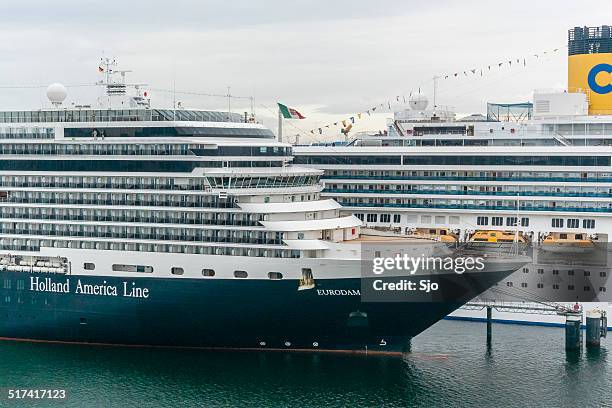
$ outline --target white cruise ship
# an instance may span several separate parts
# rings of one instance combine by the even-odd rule
[[[612,234],[612,82],[612,35],[610,26],[597,27],[577,27],[569,31],[569,59],[568,88],[560,91],[535,91],[532,102],[509,104],[487,104],[487,115],[474,115],[458,118],[452,110],[428,105],[427,97],[419,94],[412,97],[407,108],[395,112],[385,132],[357,137],[348,143],[344,142],[295,147],[296,163],[324,170],[322,197],[336,199],[343,207],[341,214],[354,214],[368,226],[449,242],[486,244],[501,247],[516,240],[534,246],[534,263],[525,266],[465,307],[453,313],[452,318],[485,319],[485,304],[496,305],[493,316],[497,321],[563,325],[565,319],[554,311],[559,305],[570,306],[577,301],[587,308],[609,309],[612,287],[607,283],[611,272],[609,238]]]
[[[334,199],[321,197],[321,170],[292,166],[292,147],[276,141],[272,132],[245,115],[202,110],[154,108],[143,91],[124,82],[125,71],[114,70],[107,60],[103,82],[107,95],[100,106],[63,107],[68,92],[60,84],[51,85],[47,92],[52,106],[44,110],[0,111],[0,339],[148,346],[377,352],[402,352],[411,338],[470,299],[464,296],[433,304],[414,302],[362,302],[361,290],[369,281],[362,278],[361,247],[369,238],[360,234],[361,221],[351,214],[340,214],[341,207]],[[519,258],[497,258],[477,274],[456,275],[444,278],[472,291],[474,297],[526,262]],[[429,271],[417,271],[416,277],[438,279]],[[383,236],[372,240],[393,242]]]

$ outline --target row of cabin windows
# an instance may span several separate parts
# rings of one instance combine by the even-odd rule
[[[595,219],[582,219],[582,228],[587,229],[595,229]],[[552,218],[551,224],[553,228],[564,228],[564,219],[560,218]],[[580,228],[580,219],[567,219],[567,228]]]
[[[39,298],[35,297],[31,297],[30,300],[31,304],[34,305],[41,303],[47,306],[50,305],[49,299],[47,298],[43,298],[42,302],[39,302]],[[10,303],[13,301],[10,295],[6,295],[4,298],[4,302],[6,303]],[[20,296],[16,296],[16,300],[18,304],[23,304],[25,303],[24,299]]]
[[[495,216],[497,217],[491,217],[491,226],[504,226],[504,217]],[[485,226],[489,225],[489,217],[483,216],[477,216],[477,225],[481,226]],[[506,226],[513,226],[511,227],[517,226],[517,217],[506,217]],[[520,225],[524,227],[529,226],[529,218],[523,216],[520,221]]]
[[[380,223],[391,223],[391,215],[393,215],[393,223],[401,223],[401,214],[392,214],[384,213],[380,215]],[[365,219],[369,222],[378,222],[378,214],[374,213],[365,214]],[[354,215],[363,222],[364,220],[364,213],[358,213]]]
[[[510,287],[514,286],[512,281],[506,281],[506,286]],[[556,290],[560,289],[560,288],[559,284],[554,284],[553,283],[552,288]],[[538,283],[536,287],[541,289],[545,288],[543,283]],[[524,282],[521,283],[521,288],[526,288],[528,287],[528,283]],[[573,285],[569,285],[567,286],[568,290],[575,290],[575,286]],[[589,286],[584,286],[583,289],[585,291],[591,291],[591,287]],[[606,287],[599,287],[599,292],[606,292]]]
[[[147,273],[153,273],[153,266],[139,265],[112,264],[112,271]],[[268,278],[272,280],[278,280],[283,279],[283,274],[280,272],[268,272]],[[248,278],[248,272],[241,270],[234,270],[234,278]],[[216,274],[215,270],[204,268],[201,273],[205,277],[214,277]],[[184,275],[184,268],[180,267],[171,267],[171,274],[176,275]],[[86,270],[95,270],[95,263],[84,263],[83,268]],[[11,288],[10,287],[10,281],[5,279],[5,288]],[[7,280],[9,286],[7,287]]]
[[[575,274],[575,270],[568,270],[567,272],[568,276],[574,276]],[[607,272],[603,271],[600,271],[599,274],[600,277],[607,277]],[[560,271],[556,269],[552,269],[552,275],[559,275]],[[586,270],[582,272],[584,276],[591,276],[591,272]],[[537,271],[538,274],[544,274],[544,269],[542,268],[538,268]],[[524,273],[529,273],[529,269],[527,268],[523,268],[522,271]]]

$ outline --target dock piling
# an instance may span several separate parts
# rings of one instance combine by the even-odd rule
[[[582,322],[582,314],[574,313],[566,313],[566,324],[565,328],[566,342],[566,350],[577,350],[581,348],[582,342],[581,324]]]

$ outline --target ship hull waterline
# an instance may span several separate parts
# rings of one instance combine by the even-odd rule
[[[0,272],[0,281],[5,283],[0,290],[0,340],[4,340],[139,347],[197,348],[202,349],[337,352],[383,354],[400,354],[410,349],[410,339],[513,272],[509,270],[458,275],[419,276],[419,279],[443,280],[449,301],[415,302],[363,302],[361,294],[362,279],[356,278],[317,280],[314,289],[298,290],[298,280],[206,279],[86,276],[15,272]]]

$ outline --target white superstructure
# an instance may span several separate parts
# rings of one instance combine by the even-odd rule
[[[533,96],[534,103],[508,104],[489,104],[487,117],[476,115],[458,119],[451,109],[427,109],[425,97],[421,95],[405,109],[395,113],[384,133],[361,136],[347,145],[334,144],[294,147],[297,163],[325,170],[323,197],[336,199],[344,208],[342,212],[355,215],[370,227],[394,230],[409,234],[424,229],[445,229],[457,235],[459,241],[468,241],[478,231],[519,231],[526,240],[539,247],[548,236],[585,238],[605,247],[612,232],[612,115],[588,115],[588,93],[537,91]],[[609,300],[607,280],[610,273],[610,264],[581,265],[565,261],[555,264],[539,264],[537,260],[533,265],[529,265],[499,284],[507,293],[501,296],[495,287],[482,298],[518,301],[522,299],[544,299],[543,294],[552,291],[568,302],[587,297],[594,302]],[[528,316],[514,313],[514,320],[542,319],[541,315]],[[553,316],[545,319],[562,322],[562,318]],[[458,310],[457,314],[484,313]],[[512,290],[517,295],[513,298],[506,294]],[[575,284],[588,278],[589,284]]]

